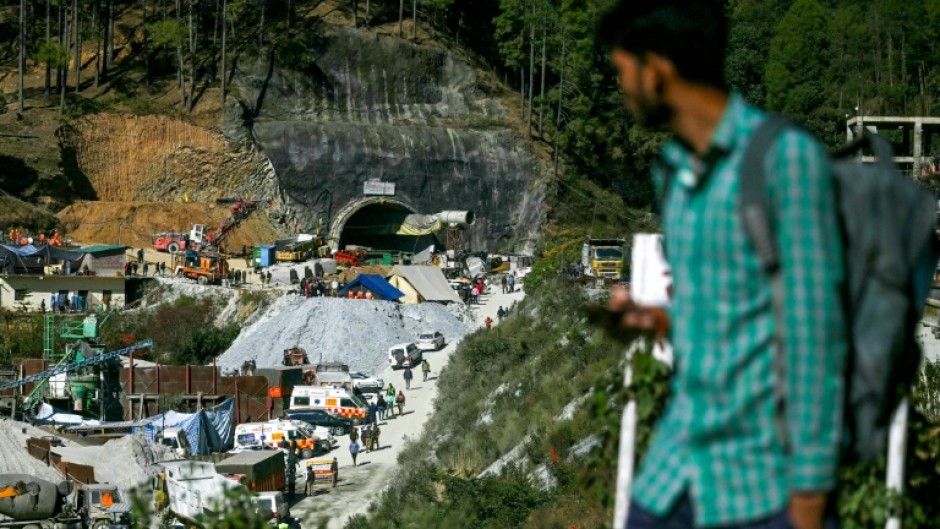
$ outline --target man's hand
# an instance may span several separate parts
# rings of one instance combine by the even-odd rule
[[[824,517],[827,498],[826,494],[822,493],[793,493],[790,499],[788,510],[788,516],[791,523],[795,529],[823,529],[824,525]]]
[[[607,307],[593,309],[590,314],[592,322],[604,328],[611,337],[621,342],[628,344],[642,336],[665,336],[668,330],[668,319],[662,310],[642,307],[638,306],[633,302],[628,289],[618,285],[612,291]]]

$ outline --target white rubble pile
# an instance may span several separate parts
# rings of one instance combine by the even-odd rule
[[[311,362],[340,361],[347,363],[351,370],[360,370],[378,373],[387,365],[387,348],[395,344],[413,341],[416,333],[429,330],[442,332],[449,343],[453,342],[470,332],[470,316],[466,310],[430,303],[406,305],[383,301],[336,298],[304,298],[294,295],[285,295],[269,305],[254,323],[244,328],[230,348],[218,358],[218,364],[225,370],[238,369],[245,361],[254,359],[258,368],[282,365],[282,350],[295,347],[305,348]]]
[[[155,464],[166,458],[166,447],[152,442],[139,435],[128,435],[99,446],[72,446],[55,450],[66,460],[74,463],[93,466],[95,470],[95,480],[100,483],[109,483],[116,484],[124,490],[147,484],[158,472],[158,468]]]
[[[0,474],[28,474],[55,483],[63,480],[62,476],[54,468],[39,460],[32,457],[28,452],[26,442],[29,437],[41,437],[50,433],[21,422],[5,419],[0,421]],[[25,427],[26,433],[22,433]],[[55,451],[61,449],[56,447]]]

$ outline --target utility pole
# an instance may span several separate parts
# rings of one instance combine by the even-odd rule
[[[18,64],[19,68],[18,85],[18,111],[21,115],[25,110],[24,98],[24,82],[23,78],[25,73],[25,57],[26,33],[25,0],[20,0],[19,21],[19,53]]]

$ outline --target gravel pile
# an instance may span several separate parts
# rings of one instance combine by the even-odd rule
[[[311,362],[340,361],[347,363],[352,370],[379,372],[387,365],[387,349],[394,344],[413,341],[415,334],[427,330],[436,330],[443,333],[449,343],[471,332],[471,315],[465,306],[432,304],[403,305],[384,301],[352,300],[340,298],[313,298],[307,299],[288,294],[273,302],[256,321],[242,331],[229,350],[218,358],[218,364],[224,369],[238,369],[244,361],[254,359],[258,367],[268,367],[281,365],[283,349],[300,346],[306,350]]]
[[[30,437],[40,437],[51,434],[45,431],[24,423],[10,420],[0,420],[0,474],[27,474],[56,483],[64,478],[52,467],[47,465],[43,462],[30,456],[26,447],[26,440]],[[25,427],[26,433],[21,433]]]
[[[66,461],[95,467],[95,480],[100,483],[109,483],[116,484],[124,490],[129,490],[137,486],[147,484],[158,472],[158,468],[154,465],[166,457],[166,448],[138,435],[128,435],[99,446],[74,446],[55,449]]]

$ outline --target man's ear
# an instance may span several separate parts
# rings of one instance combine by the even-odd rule
[[[673,62],[669,59],[658,54],[650,52],[645,55],[644,60],[647,71],[654,77],[653,82],[653,87],[656,94],[661,96],[664,93],[666,85],[671,83],[678,77],[678,73]]]

